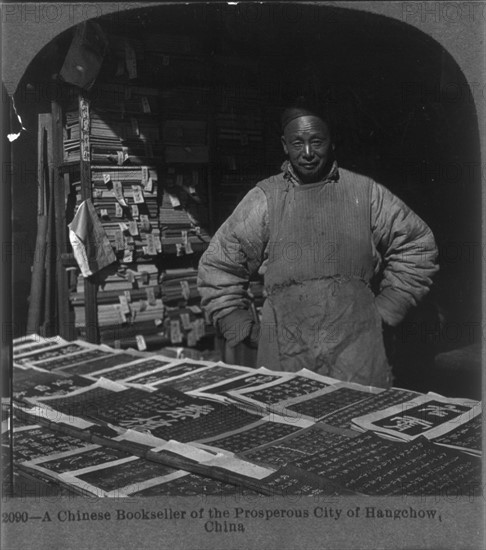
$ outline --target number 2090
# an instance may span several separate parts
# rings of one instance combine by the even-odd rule
[[[26,512],[11,512],[9,513],[2,513],[2,523],[24,523],[28,521],[28,513]]]

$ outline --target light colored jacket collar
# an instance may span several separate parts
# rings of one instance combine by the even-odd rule
[[[302,183],[298,177],[295,173],[293,168],[289,160],[285,160],[280,169],[284,172],[284,177],[295,185],[302,185]],[[327,175],[323,178],[322,182],[326,183],[329,181],[339,181],[339,171],[336,159],[334,161],[330,170]]]

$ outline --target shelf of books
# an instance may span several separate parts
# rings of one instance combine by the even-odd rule
[[[102,71],[93,88],[83,94],[83,110],[88,111],[86,127],[83,134],[83,115],[77,102],[64,106],[64,176],[68,193],[68,222],[74,218],[81,203],[88,195],[117,260],[92,279],[96,289],[96,314],[99,341],[121,348],[135,345],[142,350],[173,344],[195,347],[203,338],[212,337],[214,331],[201,312],[196,286],[197,262],[210,240],[209,227],[210,221],[208,153],[208,84],[192,81],[192,86],[187,84],[188,71],[199,71],[203,79],[205,74],[199,59],[191,55],[192,39],[185,37],[146,36],[141,39],[128,39],[110,35],[110,48],[107,61],[113,68]],[[79,337],[86,337],[93,302],[85,296],[84,276],[72,272],[70,300],[75,312],[75,324]],[[88,158],[90,182],[84,181],[79,163]],[[82,141],[87,143],[88,157],[82,157]],[[180,55],[174,56],[174,44],[178,44]],[[160,86],[160,78],[164,78],[164,86]]]
[[[481,402],[430,393],[426,395],[399,388],[385,389],[344,382],[303,369],[294,373],[249,368],[217,362],[182,359],[132,350],[121,351],[108,346],[32,335],[14,341],[13,403],[5,403],[2,418],[2,445],[13,446],[13,493],[17,474],[21,473],[76,493],[108,497],[167,495],[217,495],[237,493],[271,495],[328,495],[425,496],[451,494],[472,497],[481,496]]]
[[[81,90],[66,83],[60,85],[64,94],[53,103],[52,118],[56,121],[60,176],[59,187],[64,189],[65,218],[61,232],[66,233],[62,246],[63,266],[68,272],[68,281],[57,294],[70,294],[61,303],[70,304],[60,331],[68,324],[78,337],[124,350],[135,345],[139,350],[155,350],[168,345],[214,349],[214,329],[202,312],[196,284],[198,262],[214,233],[246,193],[260,180],[278,171],[281,161],[278,130],[271,120],[278,108],[263,92],[260,61],[230,52],[207,36],[189,36],[148,33],[138,36],[136,26],[123,37],[109,21],[101,24],[106,40],[106,49],[99,73],[89,90]],[[76,267],[74,250],[67,236],[67,225],[77,222],[86,207],[96,219],[107,242],[98,249],[110,249],[111,264],[91,275]],[[258,313],[263,301],[263,281],[257,277],[250,284],[250,296]]]

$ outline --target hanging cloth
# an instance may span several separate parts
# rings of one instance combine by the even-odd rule
[[[116,256],[111,245],[94,207],[90,199],[87,199],[80,205],[72,222],[68,225],[69,229],[69,236],[75,258],[84,277],[89,277],[117,260]]]

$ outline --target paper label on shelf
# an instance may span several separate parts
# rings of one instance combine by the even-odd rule
[[[153,193],[153,182],[152,177],[149,176],[145,184],[145,188],[144,186],[145,191],[149,193]]]
[[[136,337],[137,347],[139,351],[145,351],[147,348],[147,346],[144,338],[143,335],[136,335]]]
[[[122,182],[120,181],[113,181],[113,188],[112,190],[114,195],[116,199],[119,203],[120,204],[125,207],[127,206],[123,193],[123,189]]]
[[[153,287],[149,287],[147,288],[146,289],[146,294],[149,305],[154,306],[156,305],[156,301],[154,289]]]
[[[136,281],[135,272],[131,270],[127,270],[127,278],[129,283],[133,285]]]
[[[131,294],[129,290],[125,290],[124,293],[124,295],[126,299],[127,303],[131,303]]]
[[[125,295],[122,295],[118,296],[122,313],[126,314],[126,315],[130,314],[130,307],[128,303],[127,299]]]
[[[121,231],[124,232],[128,231],[129,229],[128,225],[124,222],[119,222],[119,224],[118,224]]]
[[[149,171],[148,166],[142,166],[141,169],[141,182],[144,187],[146,187],[148,179],[149,179]]]
[[[188,232],[185,229],[182,233],[183,244],[185,249],[186,254],[191,254],[194,252],[192,248],[191,244],[189,240]]]
[[[132,263],[133,261],[133,252],[131,249],[127,248],[126,248],[124,252],[123,260],[121,260],[125,263]]]
[[[163,324],[163,320],[159,318],[155,319],[154,320],[154,324],[157,326],[159,326]]]
[[[158,254],[162,253],[162,245],[160,237],[158,235],[154,235],[154,239],[155,247]]]
[[[181,257],[184,256],[184,252],[183,245],[180,243],[176,243],[176,255],[177,257]]]
[[[148,99],[146,96],[142,96],[141,99],[143,113],[151,113],[150,104]]]
[[[141,215],[140,216],[140,227],[141,231],[145,232],[149,232],[151,227],[148,215],[143,214]]]
[[[184,330],[191,330],[192,326],[190,320],[190,315],[187,313],[182,313],[181,312],[180,317]]]
[[[101,214],[101,218],[109,218],[108,214],[108,210],[106,209],[101,209],[100,214]]]
[[[146,234],[147,240],[147,246],[148,254],[151,255],[156,255],[157,253],[154,239],[154,235],[152,233],[148,233]]]
[[[185,300],[188,300],[190,297],[190,290],[189,283],[186,281],[180,281],[181,291],[183,296]]]
[[[145,202],[144,199],[142,187],[138,185],[132,185],[133,197],[134,202],[137,204],[141,204]]]
[[[139,311],[142,312],[146,310],[148,306],[147,301],[143,299],[140,299],[139,302]]]
[[[190,305],[192,306],[188,306],[188,310],[189,308],[193,313],[197,314],[201,314],[202,313],[202,309],[199,306],[195,305]]]
[[[80,150],[81,160],[86,162],[90,162],[91,158],[90,141],[90,123],[89,102],[85,98],[81,98],[79,103],[80,123]]]
[[[135,205],[131,205],[131,213],[132,217],[137,218],[139,217],[139,208],[137,204],[133,204]]]
[[[190,241],[188,240],[185,246],[186,255],[187,254],[192,254],[194,252],[191,245]]]
[[[110,183],[111,179],[111,177],[110,173],[103,173],[103,181],[105,185],[109,185],[107,184]]]
[[[129,231],[130,235],[135,236],[139,234],[138,230],[138,226],[136,221],[131,221],[128,223]]]
[[[170,337],[171,343],[175,344],[178,343],[182,343],[183,341],[183,335],[180,327],[180,323],[179,320],[171,320],[170,323]]]
[[[122,310],[121,306],[118,304],[116,304],[113,306],[118,316],[118,322],[119,324],[123,324],[127,323],[127,319],[125,314]]]
[[[117,230],[119,231],[115,231],[115,247],[117,251],[120,251],[125,249],[125,241],[123,233],[121,230]]]
[[[103,194],[101,190],[97,188],[93,188],[92,191],[93,198],[100,198],[104,195]]]
[[[179,199],[177,196],[170,193],[168,193],[169,198],[172,206],[174,208],[179,207],[181,204]]]
[[[122,218],[123,216],[123,210],[121,206],[117,201],[115,204],[115,217]]]

